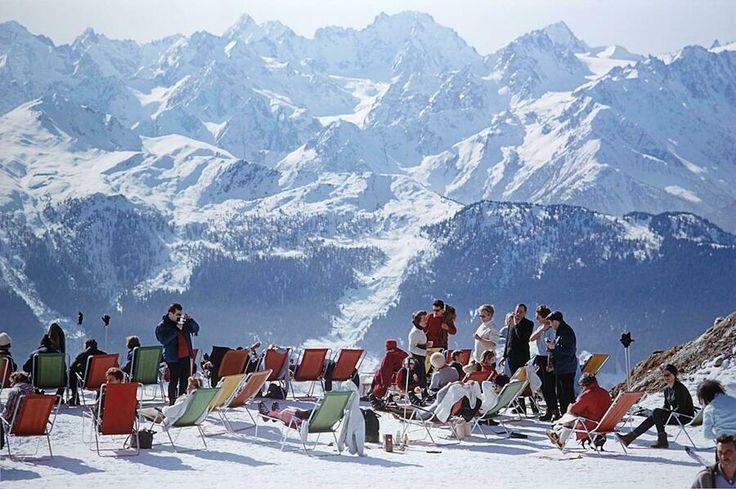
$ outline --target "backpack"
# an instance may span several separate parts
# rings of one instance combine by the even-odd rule
[[[379,429],[380,429],[379,417],[373,410],[365,408],[361,408],[365,423],[365,442],[370,443],[380,443]]]

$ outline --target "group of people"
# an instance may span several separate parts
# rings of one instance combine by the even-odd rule
[[[473,344],[469,359],[463,358],[464,350],[454,350],[446,357],[449,336],[457,334],[455,309],[441,300],[434,300],[431,312],[420,310],[412,314],[408,337],[408,353],[400,348],[396,339],[386,340],[386,353],[373,378],[369,399],[377,409],[385,408],[389,389],[398,388],[414,405],[425,408],[423,417],[445,420],[453,413],[471,419],[481,409],[480,390],[485,385],[497,394],[518,370],[526,368],[529,374],[537,376],[546,411],[538,420],[554,423],[546,433],[553,445],[562,448],[573,432],[580,441],[586,440],[585,430],[591,430],[613,403],[610,394],[598,384],[595,374],[584,374],[577,379],[580,394],[576,397],[576,378],[579,370],[575,332],[565,321],[562,313],[542,304],[535,308],[536,327],[527,317],[527,306],[520,303],[506,316],[503,328],[498,329],[494,322],[495,308],[487,303],[477,309],[479,323],[472,336]],[[193,375],[193,356],[192,337],[200,332],[199,324],[177,304],[171,304],[155,329],[155,336],[163,347],[163,360],[169,373],[168,396],[170,406],[160,409],[141,410],[141,414],[156,421],[170,422],[185,410],[188,396],[202,386],[202,379]],[[721,383],[707,379],[698,386],[697,396],[703,408],[703,430],[706,437],[716,441],[718,462],[700,474],[693,487],[733,487],[736,476],[736,398],[728,395]],[[652,410],[633,431],[616,435],[626,447],[654,426],[658,434],[652,448],[669,448],[665,426],[669,424],[686,424],[694,418],[696,411],[690,392],[679,380],[679,370],[668,362],[658,367],[664,385],[664,406]],[[0,355],[7,363],[5,383],[11,387],[0,416],[10,423],[22,396],[34,393],[30,376],[37,353],[66,353],[65,334],[55,321],[19,370],[10,353],[11,339],[7,333],[0,333]],[[82,352],[75,357],[68,370],[69,405],[79,404],[76,377],[83,378],[90,356],[105,354],[94,339],[88,339]],[[123,368],[111,367],[106,374],[106,383],[121,383],[131,372],[134,350],[142,344],[136,335],[126,338],[127,356]],[[268,409],[260,402],[259,411],[264,418],[299,424],[311,412],[280,408],[276,402]],[[518,414],[527,413],[524,398],[519,396],[515,409]],[[459,401],[463,401],[459,412],[449,410]],[[596,445],[603,446],[604,436],[593,440]],[[0,422],[0,448],[5,441]],[[249,348],[255,353],[256,344]],[[532,403],[532,411],[538,408]]]
[[[381,405],[389,388],[395,386],[407,392],[411,401],[419,406],[432,402],[437,392],[451,382],[488,381],[494,382],[501,372],[505,380],[533,360],[547,410],[539,419],[546,421],[558,420],[575,398],[575,378],[578,368],[576,336],[573,330],[565,321],[562,313],[542,304],[534,310],[538,325],[536,329],[533,322],[527,318],[527,305],[518,303],[513,313],[508,314],[503,328],[498,329],[494,322],[495,308],[486,303],[478,308],[479,325],[472,335],[474,345],[469,363],[465,365],[459,362],[460,350],[451,353],[451,362],[447,364],[444,353],[448,347],[448,336],[457,334],[455,309],[441,300],[434,300],[431,312],[420,310],[412,314],[410,330],[408,334],[408,353],[400,349],[396,340],[387,340],[385,356],[373,380],[370,398],[375,405]],[[526,403],[522,397],[516,408],[520,412],[526,412]],[[500,361],[497,357],[502,337],[505,341]],[[536,404],[531,403],[532,412],[537,410]]]

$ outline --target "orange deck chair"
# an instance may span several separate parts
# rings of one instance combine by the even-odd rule
[[[220,417],[226,429],[232,433],[254,427],[256,437],[258,428],[257,417],[255,419],[246,406],[262,391],[266,382],[271,375],[271,369],[249,373],[244,385],[239,393],[232,399],[228,405],[216,411]],[[228,417],[228,413],[232,410],[243,406],[247,408],[245,410],[252,422],[252,425],[237,429],[233,428],[232,422]]]
[[[94,411],[89,413],[92,424],[92,432],[94,433],[96,450],[98,455],[102,456],[100,445],[100,436],[126,436],[123,446],[125,449],[130,436],[136,436],[135,452],[128,455],[138,455],[140,443],[138,437],[139,420],[137,414],[138,383],[127,383],[125,384],[103,384],[100,388],[101,392],[97,402],[96,410],[99,415],[95,415]],[[107,451],[117,450],[115,449],[103,449]]]
[[[291,348],[286,348],[284,352],[273,348],[268,348],[265,353],[264,357],[262,370],[271,370],[271,374],[268,378],[267,381],[271,382],[284,379],[279,378],[282,371],[288,363],[291,352]]]
[[[305,348],[302,352],[301,357],[292,375],[292,381],[290,384],[293,398],[297,399],[293,386],[293,382],[312,382],[306,397],[302,397],[302,399],[313,399],[313,392],[317,382],[321,382],[324,369],[325,360],[329,353],[329,348]]]
[[[364,349],[341,349],[336,359],[332,374],[332,382],[343,382],[351,379],[359,368],[360,364],[362,361],[364,353]]]
[[[105,376],[108,369],[112,367],[118,367],[119,354],[92,355],[88,358],[84,376],[77,375],[76,379],[82,402],[86,405],[84,397],[84,391],[92,391],[97,392],[106,381]]]
[[[575,422],[574,433],[584,433],[590,441],[591,446],[595,446],[594,442],[594,438],[599,435],[605,436],[608,434],[615,433],[616,426],[621,422],[633,405],[637,403],[644,395],[644,391],[630,392],[625,392],[621,391],[618,395],[604,415],[593,429],[587,429],[585,425],[584,421],[591,421],[580,417],[577,419],[581,422]],[[624,444],[618,440],[626,455],[628,453]]]
[[[45,436],[48,444],[49,454],[53,458],[50,436],[58,410],[58,406],[54,409],[54,404],[60,396],[52,395],[31,394],[22,396],[17,405],[12,418],[9,422],[0,416],[0,422],[4,423],[5,427],[8,452],[9,456],[12,457],[10,439],[16,437],[38,437]],[[51,419],[52,410],[55,414]]]
[[[249,354],[247,350],[231,350],[226,352],[221,362],[218,373],[218,377],[222,378],[226,376],[233,375],[243,374],[247,365]]]

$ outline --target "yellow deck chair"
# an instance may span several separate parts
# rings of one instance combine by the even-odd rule
[[[610,355],[605,353],[594,353],[586,363],[583,369],[583,374],[589,374],[596,375],[602,368],[609,358]]]

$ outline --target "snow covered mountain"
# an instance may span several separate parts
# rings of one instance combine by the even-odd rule
[[[406,320],[406,311],[426,304],[427,297],[444,294],[467,310],[479,301],[557,300],[561,307],[594,309],[592,296],[525,294],[524,298],[494,287],[482,292],[475,265],[460,258],[475,255],[473,228],[458,232],[462,238],[452,253],[436,235],[457,212],[460,220],[487,205],[520,218],[528,213],[561,213],[572,221],[556,232],[602,233],[598,242],[521,245],[512,234],[492,237],[509,243],[495,266],[492,283],[511,284],[515,268],[523,268],[530,291],[551,287],[547,270],[564,270],[571,292],[580,274],[635,274],[671,267],[660,299],[671,307],[680,290],[674,277],[685,270],[706,283],[729,255],[736,226],[736,52],[728,46],[688,47],[674,54],[646,59],[619,46],[590,47],[561,22],[526,34],[496,52],[483,57],[454,32],[421,12],[379,16],[363,30],[325,27],[306,39],[278,22],[257,23],[245,15],[220,37],[203,31],[140,44],[87,30],[70,45],[57,46],[14,22],[0,24],[0,304],[13,328],[58,317],[68,322],[81,309],[114,313],[116,339],[133,331],[147,337],[164,303],[181,299],[207,323],[221,325],[207,337],[211,342],[246,342],[259,333],[279,343],[308,341],[380,347],[379,337]],[[460,270],[452,290],[419,281],[417,267],[444,254],[456,257],[441,266]],[[703,291],[693,318],[722,305],[723,295]],[[637,302],[632,310],[658,330],[667,324],[665,314],[651,315]],[[29,349],[39,330],[26,328],[17,332],[18,343]],[[548,207],[476,203],[484,199],[552,205]],[[618,314],[627,295],[622,292],[606,309]],[[681,210],[705,217],[715,224],[684,214],[648,215]],[[553,204],[579,204],[602,214],[570,208]],[[527,216],[523,222],[537,230],[539,223]],[[678,223],[676,235],[664,223]]]

